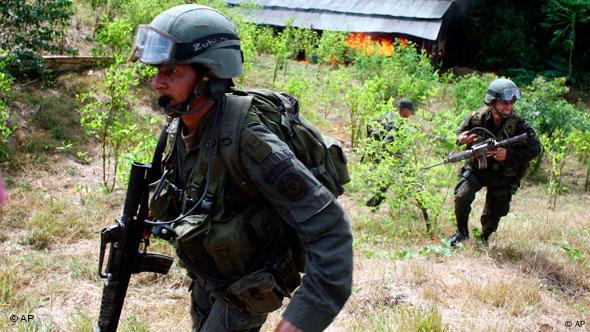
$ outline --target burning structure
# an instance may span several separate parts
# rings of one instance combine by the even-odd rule
[[[362,43],[367,39],[378,40],[382,45],[386,45],[396,38],[413,41],[417,46],[428,51],[434,61],[440,65],[447,62],[453,53],[452,36],[456,30],[469,5],[469,0],[351,0],[345,1],[327,0],[225,0],[230,5],[237,6],[254,2],[257,6],[246,12],[246,19],[252,23],[283,27],[289,22],[292,26],[322,31],[326,30],[348,32],[353,33],[348,42],[357,43]]]

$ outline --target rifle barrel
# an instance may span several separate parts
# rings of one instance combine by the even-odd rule
[[[425,170],[426,170],[442,164],[446,163],[446,160],[442,160],[444,161],[441,161],[425,166],[420,169]]]

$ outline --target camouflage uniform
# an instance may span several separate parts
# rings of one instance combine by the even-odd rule
[[[243,214],[252,206],[272,208],[296,235],[305,253],[305,274],[301,286],[295,293],[284,313],[284,318],[305,331],[318,331],[327,327],[343,306],[351,292],[352,258],[352,236],[347,216],[335,198],[309,171],[293,154],[287,145],[261,123],[252,108],[247,117],[244,132],[248,131],[248,138],[242,135],[240,150],[240,159],[252,182],[261,195],[255,198],[243,192],[232,177],[227,174],[221,183],[225,183],[211,210],[212,223],[220,222],[230,216]],[[210,280],[189,268],[189,274],[194,280],[191,284],[192,297],[191,313],[194,331],[219,331],[258,330],[265,320],[268,313],[252,314],[227,299],[227,285],[224,281]],[[199,142],[191,142],[184,136],[179,135],[171,154],[164,159],[177,161],[167,166],[163,160],[164,170],[176,168],[183,170],[182,175],[170,179],[178,189],[186,187],[189,177],[199,158],[199,153],[208,153]],[[211,128],[212,116],[208,114],[197,129],[196,139],[207,136],[207,128]],[[262,252],[260,260],[263,267],[274,253]],[[206,271],[208,275],[219,275],[219,271]],[[174,206],[180,206],[184,202],[177,202]],[[285,242],[284,238],[276,242]]]
[[[150,209],[155,219],[153,233],[170,241],[191,278],[191,313],[194,331],[258,331],[269,313],[281,307],[283,298],[293,296],[283,315],[288,322],[305,331],[318,331],[326,328],[341,309],[351,293],[352,271],[352,238],[348,218],[334,196],[297,158],[287,144],[278,138],[266,125],[256,107],[240,106],[248,97],[231,95],[232,78],[238,77],[243,71],[243,56],[235,27],[229,18],[210,7],[188,3],[161,12],[149,25],[139,25],[132,57],[146,64],[160,66],[153,87],[160,95],[158,102],[166,114],[174,118],[167,126],[158,145],[155,165],[161,165],[161,179],[151,185]],[[187,92],[177,85],[176,65],[190,64],[197,82]],[[202,104],[211,106],[189,133],[182,121],[206,109],[194,104],[195,100],[208,100]],[[172,104],[172,97],[183,92],[189,93],[182,102]],[[239,163],[246,174],[242,177],[234,175]],[[234,124],[234,136],[228,135],[228,124]],[[229,147],[236,148],[229,159],[225,153]],[[303,279],[298,271],[306,272]]]
[[[458,233],[468,238],[468,221],[471,205],[477,192],[487,186],[485,206],[481,217],[482,233],[482,239],[486,240],[497,228],[501,217],[505,216],[509,211],[512,196],[520,185],[520,181],[527,169],[531,160],[539,155],[541,147],[540,143],[533,129],[529,127],[526,121],[513,112],[509,118],[497,126],[494,122],[490,107],[484,107],[465,118],[457,131],[457,135],[477,127],[482,127],[490,131],[500,140],[515,136],[524,133],[528,133],[528,143],[507,148],[507,156],[505,161],[498,161],[491,157],[487,157],[488,169],[478,169],[477,161],[468,161],[461,170],[460,179],[455,188],[455,212]]]

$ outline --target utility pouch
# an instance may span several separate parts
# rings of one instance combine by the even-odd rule
[[[249,220],[248,225],[254,232],[261,241],[268,243],[272,241],[278,241],[284,237],[283,222],[275,211],[270,207],[261,205]]]
[[[347,165],[347,159],[343,149],[342,148],[339,141],[331,136],[323,135],[323,138],[326,143],[327,148],[328,152],[328,160],[336,174],[336,177],[341,184],[345,184],[351,181]]]
[[[225,276],[231,278],[235,278],[240,276],[247,272],[261,252],[260,251],[254,240],[245,227],[245,221],[242,215],[237,215],[227,221],[217,221],[212,224],[211,228],[203,242],[203,247],[207,253],[211,256],[220,272]]]
[[[242,278],[228,287],[226,293],[226,297],[227,301],[252,315],[263,314],[271,312],[281,307],[284,296],[280,292],[277,284],[272,274],[267,272],[257,271]]]
[[[211,226],[210,219],[207,214],[196,214],[187,216],[180,221],[173,224],[172,228],[176,235],[174,242],[175,247],[182,249],[186,253],[191,252],[190,248],[192,247],[196,238],[201,234],[210,232]]]
[[[182,190],[179,189],[166,179],[163,178],[149,185],[150,196],[149,203],[149,208],[156,219],[163,220],[171,219],[180,214],[180,207],[179,202],[182,195]]]

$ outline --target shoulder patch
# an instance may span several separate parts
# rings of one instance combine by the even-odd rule
[[[246,127],[243,131],[241,138],[241,149],[251,158],[258,164],[262,163],[272,152],[272,149],[270,145],[262,139],[256,135],[254,131],[250,127]]]
[[[307,196],[309,190],[306,182],[300,174],[294,173],[288,173],[281,178],[278,183],[279,190],[282,195],[287,198],[293,202],[296,202]]]

